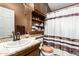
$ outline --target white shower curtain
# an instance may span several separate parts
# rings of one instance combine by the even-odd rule
[[[45,28],[45,34],[44,32],[45,35],[58,36],[70,38],[77,39],[79,39],[79,16],[73,15],[75,16],[71,16],[59,18],[48,20],[46,21]],[[56,16],[60,16],[64,15],[71,14],[79,13],[79,7],[75,7],[77,6],[73,7],[75,8],[71,7],[69,8],[61,11],[60,13],[60,11],[56,12],[54,13],[56,14],[52,13],[48,16],[52,17],[51,16],[53,17],[53,15]]]

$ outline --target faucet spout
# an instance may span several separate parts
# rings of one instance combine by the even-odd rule
[[[16,41],[16,37],[15,32],[12,32],[13,36],[13,41]]]
[[[20,32],[17,32],[16,35],[16,40],[20,40]]]

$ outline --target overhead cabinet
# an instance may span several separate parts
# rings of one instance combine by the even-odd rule
[[[46,4],[40,3],[35,3],[34,6],[34,10],[38,10],[40,13],[45,14],[47,13],[47,8]]]

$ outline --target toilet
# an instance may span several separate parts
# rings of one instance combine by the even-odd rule
[[[45,40],[42,45],[41,43],[40,49],[39,47],[40,51],[40,56],[53,56],[53,47],[49,46]]]
[[[49,46],[45,45],[43,45],[43,48],[42,46],[40,55],[43,56],[53,56],[53,48]]]

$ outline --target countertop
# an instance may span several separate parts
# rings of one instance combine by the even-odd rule
[[[24,38],[21,37],[21,40],[29,40],[31,42],[29,44],[20,46],[21,47],[7,47],[5,46],[6,44],[14,42],[15,41],[9,41],[0,43],[0,56],[8,56],[16,53],[17,52],[22,51],[22,50],[27,48],[28,50],[28,48],[41,42],[40,40],[36,40],[34,39],[40,36],[31,36],[33,37],[26,38],[22,37]],[[42,35],[41,34],[41,36],[42,36]],[[10,39],[10,38],[9,37],[9,39]],[[12,38],[11,37],[11,39],[12,39]]]

